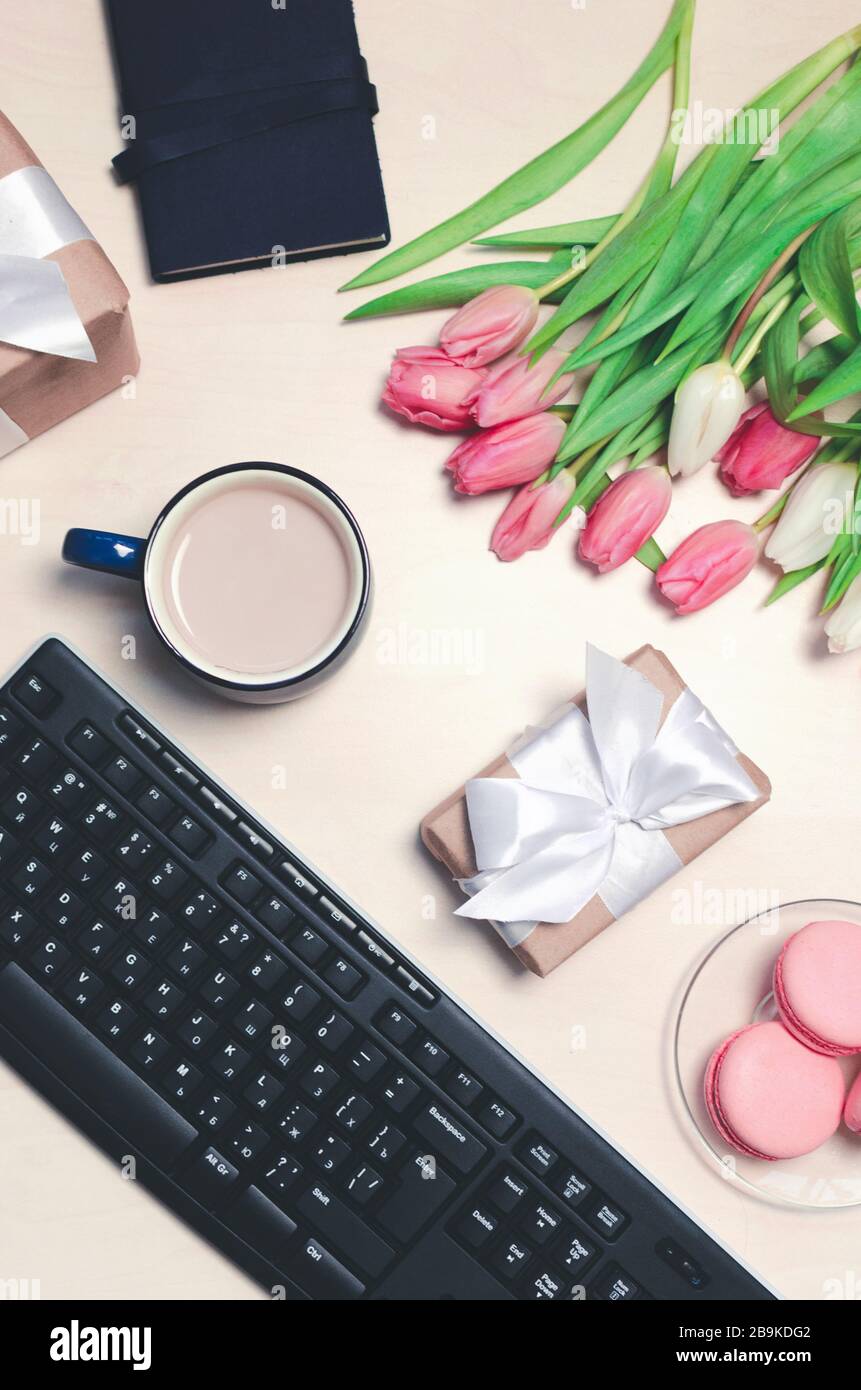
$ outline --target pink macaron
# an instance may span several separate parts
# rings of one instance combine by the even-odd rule
[[[808,1047],[833,1057],[861,1051],[861,925],[846,921],[827,920],[810,923],[787,939],[775,965],[773,986],[775,999],[785,1026]]]
[[[855,1132],[861,1134],[861,1073],[859,1073],[849,1090],[845,1105],[843,1117],[846,1127]]]
[[[840,1067],[834,1059],[814,1052],[802,1045],[778,1021],[748,1025],[729,1037],[714,1051],[707,1068],[704,1087],[706,1106],[715,1128],[729,1146],[751,1157],[770,1160],[787,1159],[810,1152],[830,1138],[839,1127],[846,1093]]]

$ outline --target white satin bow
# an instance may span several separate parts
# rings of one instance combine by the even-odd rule
[[[685,688],[659,728],[663,699],[661,692],[634,669],[589,645],[587,649],[587,718],[573,705],[542,729],[530,731],[509,756],[518,777],[473,779],[466,786],[467,808],[479,873],[460,885],[472,896],[457,912],[460,916],[492,920],[511,944],[519,944],[538,922],[567,923],[597,894],[616,918],[678,870],[682,863],[662,831],[739,802],[755,800],[759,791],[737,761],[735,746],[700,701]]]
[[[94,238],[42,166],[27,166],[0,179],[0,340],[11,345],[63,357],[96,362],[96,355],[58,263],[44,258],[77,241]]]

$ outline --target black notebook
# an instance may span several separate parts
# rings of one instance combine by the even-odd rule
[[[377,97],[359,48],[351,0],[108,0],[120,79],[125,149],[114,161],[119,179],[137,182],[153,277],[163,281],[377,248],[389,242],[389,227],[373,128]]]

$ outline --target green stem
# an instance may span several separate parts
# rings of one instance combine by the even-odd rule
[[[639,214],[648,201],[668,189],[671,184],[677,160],[679,145],[675,138],[674,113],[688,107],[690,91],[691,51],[694,10],[692,5],[687,11],[681,25],[676,45],[673,86],[673,103],[669,125],[664,141],[646,180],[611,228],[577,264],[558,276],[536,291],[538,298],[543,299],[567,285],[585,272],[611,243]]]
[[[745,371],[755,357],[766,334],[793,302],[794,298],[793,294],[787,293],[775,303],[751,337],[734,364],[735,371],[740,375]]]

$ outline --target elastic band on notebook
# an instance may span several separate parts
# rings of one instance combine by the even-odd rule
[[[250,136],[306,119],[343,110],[368,109],[373,116],[379,110],[375,85],[365,80],[352,78],[296,86],[286,97],[249,111],[239,112],[195,126],[148,138],[144,137],[132,143],[112,161],[120,182],[125,183],[135,180],[148,169]]]

